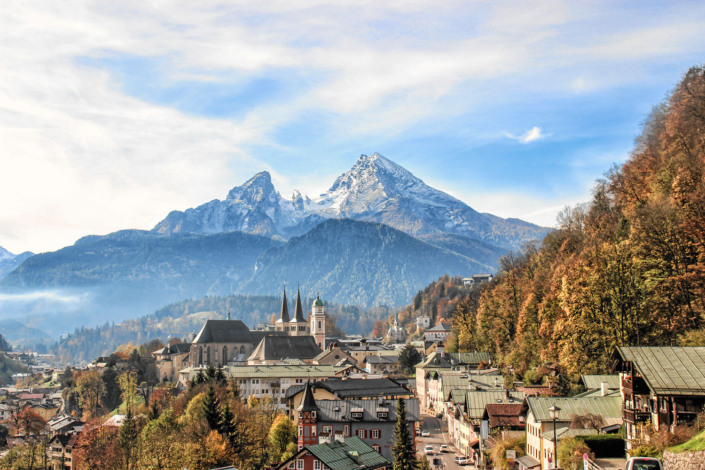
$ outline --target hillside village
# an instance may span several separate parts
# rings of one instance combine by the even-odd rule
[[[5,351],[3,357],[23,366],[25,371],[12,375],[15,385],[1,388],[2,463],[32,460],[33,468],[71,469],[108,462],[120,469],[124,458],[133,458],[130,468],[144,468],[142,462],[157,458],[205,469],[235,463],[233,468],[312,469],[391,468],[399,451],[400,422],[404,423],[409,449],[423,465],[487,468],[549,469],[581,466],[584,460],[593,469],[623,468],[625,453],[669,455],[667,448],[696,435],[705,424],[705,347],[617,347],[613,352],[614,367],[609,375],[581,375],[578,388],[564,388],[562,367],[556,363],[542,364],[534,381],[518,381],[488,352],[447,352],[446,347],[451,328],[441,320],[433,327],[425,316],[417,320],[421,341],[409,341],[396,315],[384,338],[328,337],[325,304],[318,296],[306,312],[297,291],[295,312],[290,313],[285,291],[275,324],[263,324],[251,331],[240,319],[206,320],[196,336],[154,342],[96,359],[83,366],[51,367],[52,356]],[[184,452],[166,457],[165,442],[151,443],[150,428],[183,432],[185,425],[205,440],[205,447],[180,441]],[[217,443],[230,445],[227,453]]]

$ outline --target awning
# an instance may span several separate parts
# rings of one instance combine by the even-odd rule
[[[541,465],[539,461],[529,455],[526,455],[521,457],[517,458],[517,461],[520,465],[520,469],[529,469],[533,468],[538,467]]]

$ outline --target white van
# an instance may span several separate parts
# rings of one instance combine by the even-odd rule
[[[646,457],[631,457],[627,462],[624,470],[663,470],[663,467],[661,463],[660,459],[656,458]]]

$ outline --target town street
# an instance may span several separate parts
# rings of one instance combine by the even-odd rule
[[[428,455],[427,457],[432,469],[434,469],[433,462],[433,458],[441,458],[444,465],[443,470],[474,470],[474,466],[459,466],[454,461],[456,454],[456,448],[452,444],[448,438],[442,431],[442,420],[432,416],[423,414],[422,417],[422,431],[430,431],[430,437],[422,437],[418,434],[416,442],[417,455],[420,457],[424,454],[425,445],[433,445],[435,454],[434,456]],[[450,452],[444,453],[440,453],[439,449],[442,444],[448,445]]]

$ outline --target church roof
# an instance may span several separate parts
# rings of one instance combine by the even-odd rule
[[[262,338],[262,339],[248,360],[264,361],[268,361],[288,359],[313,359],[322,352],[312,336],[279,336],[269,335]]]
[[[295,315],[293,320],[290,321],[297,322],[306,322],[306,321],[303,315],[303,311],[301,299],[299,290],[297,290],[297,298],[295,310]]]
[[[288,308],[286,293],[286,291],[284,290],[282,303],[280,317],[278,321],[277,319],[277,323],[287,323],[291,320],[290,319]]]
[[[248,327],[240,320],[207,320],[202,328],[192,343],[246,343],[257,344],[265,334],[283,334],[283,332],[266,332],[250,331]]]
[[[313,304],[313,306],[323,306],[324,304],[322,300],[320,298],[318,294]]]

